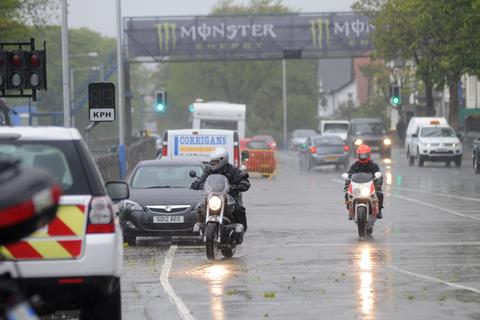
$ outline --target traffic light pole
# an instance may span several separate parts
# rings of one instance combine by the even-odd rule
[[[62,53],[63,75],[63,98],[64,120],[64,127],[70,127],[71,125],[70,85],[70,75],[69,56],[68,33],[68,7],[67,0],[61,0],[62,14],[62,27],[61,31],[62,47]]]
[[[117,73],[118,81],[117,85],[118,89],[118,117],[119,139],[118,151],[119,161],[119,178],[124,179],[126,175],[126,159],[125,136],[125,122],[124,115],[125,117],[124,108],[124,68],[122,50],[122,31],[121,8],[121,0],[116,0],[116,20],[117,26],[116,30],[117,36]]]

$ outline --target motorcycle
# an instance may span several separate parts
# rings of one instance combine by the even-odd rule
[[[205,182],[203,188],[204,195],[199,212],[201,218],[204,218],[204,223],[197,223],[194,227],[194,232],[199,232],[203,239],[206,249],[206,257],[213,261],[216,257],[219,250],[225,258],[231,258],[236,251],[236,247],[243,242],[244,228],[242,224],[233,222],[234,220],[233,214],[236,210],[237,204],[234,198],[229,194],[230,186],[228,180],[225,176],[218,174],[213,174],[208,177]],[[189,174],[192,178],[196,177],[196,173],[193,171]]]
[[[359,238],[362,240],[367,236],[371,236],[373,232],[373,228],[374,224],[377,219],[379,211],[379,201],[376,192],[374,181],[379,179],[383,176],[381,172],[376,172],[373,177],[371,173],[354,173],[351,177],[346,173],[342,174],[342,178],[348,182],[348,187],[347,192],[348,198],[347,202],[349,210],[349,214],[357,225]]]

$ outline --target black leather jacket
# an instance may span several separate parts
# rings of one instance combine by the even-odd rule
[[[380,168],[379,168],[378,164],[371,160],[370,160],[366,163],[361,163],[358,161],[352,164],[348,172],[349,176],[356,173],[370,173],[373,175],[377,172],[381,172]],[[381,178],[377,180],[376,179],[374,183],[377,188],[377,191],[379,188],[380,190],[383,183],[383,178]],[[346,183],[346,186],[348,186],[348,183]]]
[[[213,170],[209,167],[206,168],[201,176],[197,180],[192,183],[191,188],[195,190],[199,190],[203,189],[204,184],[209,175],[214,174],[220,174],[225,176],[228,180],[230,185],[230,189],[229,194],[235,198],[238,198],[240,192],[244,192],[249,190],[250,186],[249,177],[248,173],[240,170],[235,167],[229,163],[228,163],[218,170]]]

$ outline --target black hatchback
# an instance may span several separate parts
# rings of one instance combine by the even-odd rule
[[[138,164],[128,179],[128,183],[130,187],[130,197],[121,204],[120,213],[120,220],[125,241],[130,245],[136,245],[136,237],[143,237],[178,238],[182,240],[198,240],[198,234],[193,233],[193,227],[197,220],[197,208],[203,193],[189,189],[193,179],[188,175],[191,170],[197,171],[197,175],[201,175],[204,167],[201,162],[189,160],[187,161],[163,159],[143,161]]]

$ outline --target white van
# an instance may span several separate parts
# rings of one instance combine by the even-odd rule
[[[411,141],[412,143],[412,135],[416,133],[421,125],[448,125],[447,120],[443,117],[412,117],[407,127],[405,138],[405,149],[407,153],[407,159],[410,154],[410,150],[412,150]]]
[[[246,105],[242,104],[236,104],[225,102],[195,102],[190,106],[190,110],[192,113],[192,129],[210,129],[233,130],[237,131],[240,138],[241,139],[245,138],[245,133]]]
[[[350,125],[350,122],[346,120],[321,120],[318,129],[321,135],[330,136],[338,136],[344,140],[345,141],[346,141]]]
[[[203,162],[209,161],[209,156],[211,152],[220,147],[224,147],[229,154],[229,162],[238,168],[240,164],[240,153],[239,138],[238,133],[232,130],[198,129],[183,129],[179,130],[166,130],[163,136],[162,154],[158,158],[177,159],[189,159],[196,158]]]

